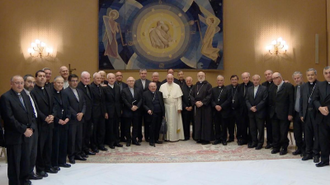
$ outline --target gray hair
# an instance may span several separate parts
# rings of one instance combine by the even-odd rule
[[[225,79],[224,76],[220,75],[218,75],[217,78],[222,77],[224,79]]]
[[[306,72],[313,71],[316,76],[317,74],[317,70],[313,68],[309,68]]]
[[[63,79],[63,80],[65,79],[61,76],[57,76],[54,78],[54,82],[56,82],[57,79]]]
[[[115,74],[111,73],[108,73],[106,77],[109,78],[110,75],[113,75],[115,78]]]
[[[156,75],[160,75],[159,74],[158,72],[154,72],[152,75],[152,76]]]
[[[323,69],[326,70],[330,69],[330,66],[327,66]]]
[[[258,77],[256,78],[261,79],[260,75],[256,74],[252,76],[252,80],[254,77]]]
[[[147,71],[146,69],[140,69],[139,72],[140,73],[144,71],[148,72]]]
[[[93,74],[93,78],[95,78],[98,73],[101,77],[101,74],[98,72],[96,72]]]
[[[302,77],[302,73],[299,71],[295,71],[292,76],[293,79],[295,75],[300,75],[300,77]]]
[[[24,74],[23,80],[26,81],[28,77],[32,77],[35,78],[30,74],[26,74],[25,76]]]
[[[83,76],[88,74],[90,77],[90,73],[86,71],[84,71],[81,73],[81,77],[83,77]]]

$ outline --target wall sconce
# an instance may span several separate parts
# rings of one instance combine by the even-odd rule
[[[274,54],[275,53],[276,55],[284,53],[288,50],[288,45],[286,45],[286,43],[280,36],[277,40],[273,40],[271,44],[272,45],[267,46],[267,50],[268,50],[270,54]]]
[[[41,58],[46,55],[46,56],[50,56],[50,55],[53,51],[53,49],[51,48],[46,48],[46,43],[39,41],[41,40],[36,39],[34,43],[33,41],[31,44],[31,48],[28,49],[29,54],[34,57],[39,57]]]

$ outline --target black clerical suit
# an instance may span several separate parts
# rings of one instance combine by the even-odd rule
[[[299,132],[299,137],[298,143],[296,137],[296,145],[298,146],[298,150],[300,146],[302,151],[306,155],[313,156],[319,158],[320,154],[319,131],[319,124],[317,124],[315,120],[317,111],[314,106],[313,101],[313,95],[315,92],[316,86],[318,85],[318,81],[316,80],[312,83],[308,82],[301,85],[300,100],[300,105],[299,116],[303,118],[304,122],[303,126],[305,126]],[[303,141],[302,139],[303,137],[300,135],[304,134],[304,139]]]
[[[235,128],[235,124],[239,123],[241,119],[240,120],[240,115],[238,103],[239,102],[238,97],[238,86],[228,85],[226,87],[230,93],[231,98],[230,107],[231,107],[230,114],[230,121],[228,127],[229,136],[229,140],[227,141],[234,141],[234,137],[235,133],[234,134]],[[237,138],[238,140],[238,137]]]
[[[83,136],[82,134],[83,141],[82,148],[84,153],[87,154],[89,153],[89,148],[92,148],[90,144],[91,138],[93,132],[92,113],[93,100],[91,91],[89,85],[85,85],[80,81],[77,87],[77,89],[80,89],[83,93],[85,97],[86,109],[86,111],[84,115],[83,130]]]
[[[80,156],[80,155],[82,151],[82,130],[84,119],[84,115],[80,122],[77,119],[77,114],[82,112],[85,116],[86,108],[85,97],[83,93],[80,89],[76,88],[77,92],[79,98],[77,98],[70,86],[69,88],[67,88],[63,90],[63,94],[65,94],[66,100],[69,104],[69,108],[71,116],[69,123],[68,148],[68,156],[70,160],[74,160],[74,157]]]
[[[266,125],[267,145],[269,147],[271,146],[273,142],[272,135],[272,123],[269,112],[269,108],[268,101],[266,103],[266,109],[267,113],[265,121]],[[270,87],[274,85],[272,80],[271,82],[266,81],[262,83],[262,86],[265,86],[267,89],[268,95],[269,93]]]
[[[37,173],[39,173],[43,171],[48,171],[52,166],[51,162],[52,144],[54,122],[50,123],[50,124],[45,121],[46,117],[50,115],[55,115],[56,113],[54,112],[53,105],[54,101],[53,94],[50,88],[40,87],[36,84],[33,89],[30,93],[38,107],[38,132],[39,136],[38,141],[38,151],[36,165],[36,169]]]
[[[329,160],[330,148],[329,149],[330,143],[330,114],[326,115],[326,116],[322,114],[319,110],[320,107],[324,107],[325,105],[330,111],[330,82],[324,81],[322,82],[318,82],[316,86],[315,91],[313,95],[314,105],[317,112],[316,117],[316,123],[319,124],[319,140],[321,151],[321,162],[329,164]]]
[[[13,90],[9,90],[1,96],[0,102],[1,108],[1,112],[4,123],[5,135],[4,133],[5,140],[5,144],[7,148],[8,175],[9,181],[9,185],[13,185],[22,184],[26,183],[30,172],[31,141],[31,137],[26,137],[24,134],[27,128],[31,128],[34,132],[37,126],[33,109],[32,105],[29,98],[23,90],[20,94],[25,105],[21,103],[18,93]]]
[[[138,125],[139,127],[139,121],[141,118],[141,110],[143,101],[142,98],[142,92],[143,91],[138,88],[134,88],[134,97],[133,97],[129,87],[123,89],[121,94],[121,98],[123,102],[123,111],[122,115],[124,120],[125,126],[125,130],[124,132],[128,143],[132,142],[136,142],[136,140],[139,136],[139,130]],[[135,111],[132,111],[131,109],[133,105],[135,105],[139,108]],[[130,129],[131,125],[133,126],[132,135],[132,137],[130,133]]]
[[[149,127],[148,122],[144,122],[145,116],[147,116],[148,115],[144,112],[143,112],[141,117],[140,118],[138,128],[138,138],[141,142],[142,140],[142,122],[144,125],[144,137],[147,142],[149,138]],[[151,81],[147,79],[145,81],[145,86],[143,86],[142,81],[143,80],[139,79],[135,81],[134,87],[142,90],[142,92],[144,92],[148,90],[149,84]]]
[[[239,120],[237,123],[237,136],[239,141],[238,144],[245,144],[251,140],[249,130],[248,132],[249,122],[248,111],[245,98],[246,98],[247,91],[249,87],[253,86],[253,84],[250,80],[247,84],[243,83],[239,85],[238,86],[238,107],[237,111],[239,112]]]
[[[52,166],[57,167],[66,163],[67,148],[68,138],[68,131],[69,127],[67,122],[65,125],[59,124],[59,120],[63,120],[64,121],[71,118],[71,113],[69,109],[69,105],[64,93],[63,94],[63,90],[59,91],[53,88],[54,105],[53,108],[55,113],[54,118],[53,140],[53,148],[51,160],[52,162]]]
[[[120,120],[120,140],[122,141],[126,141],[124,134],[123,130],[124,131],[125,130],[124,126],[125,126],[123,119],[123,117],[121,117]],[[124,82],[120,82],[116,81],[115,84],[117,84],[120,88],[120,92],[122,92],[122,88],[123,89],[129,86]]]
[[[161,124],[163,117],[165,117],[165,109],[164,104],[163,97],[162,93],[157,90],[155,92],[151,92],[150,90],[143,92],[143,102],[144,112],[148,112],[145,118],[145,122],[148,122],[149,128],[150,140],[150,144],[154,144],[158,142]],[[152,111],[152,115],[148,114],[149,109],[150,110]]]
[[[190,125],[192,122],[193,128],[193,132],[194,133],[194,109],[193,109],[194,105],[191,104],[190,94],[192,90],[193,86],[192,85],[189,87],[186,85],[182,85],[181,88],[183,94],[182,97],[182,117],[184,134],[185,140],[189,140],[190,138]],[[189,107],[193,107],[191,111],[189,111],[185,109]],[[195,134],[193,134],[192,135],[193,136]]]
[[[4,140],[4,136],[3,133],[4,133],[2,128],[2,124],[0,122],[0,146],[3,147],[5,146]],[[1,112],[0,113],[0,121],[1,119]],[[1,111],[1,108],[0,110]]]
[[[281,148],[286,151],[289,144],[289,141],[287,137],[290,123],[288,119],[289,115],[293,116],[294,102],[294,96],[293,98],[294,88],[292,84],[283,82],[279,90],[277,85],[271,86],[269,93],[269,110],[270,116],[272,120],[273,142],[273,150],[276,154]]]
[[[91,93],[93,98],[92,114],[93,126],[93,132],[91,142],[91,147],[94,151],[98,148],[104,148],[105,136],[106,131],[105,120],[105,115],[106,111],[105,102],[104,88],[107,88],[100,85],[96,85],[93,81],[90,86]]]
[[[299,112],[303,105],[302,106],[301,92],[303,91],[301,91],[303,84],[299,84],[301,85],[296,85],[294,88],[294,102],[293,121],[293,128],[295,143],[296,141],[297,150],[302,152],[305,150],[304,133],[305,124],[301,119],[300,114]],[[306,93],[308,96],[309,91],[308,89]]]
[[[216,141],[222,141],[224,145],[226,144],[227,140],[227,132],[228,126],[230,122],[230,104],[231,98],[230,91],[224,86],[220,86],[212,88],[212,97],[211,102],[213,113],[213,120],[215,127],[215,137]],[[221,107],[220,111],[216,110],[216,109],[217,104]]]
[[[258,144],[261,148],[264,142],[264,122],[267,114],[266,107],[266,106],[268,95],[267,87],[259,85],[255,94],[255,87],[253,86],[248,88],[248,90],[246,98],[246,103],[248,111],[249,120],[250,132],[252,143],[252,147],[256,147]],[[257,111],[255,112],[254,112],[250,109],[254,106],[255,106]],[[258,136],[259,133],[259,138]]]
[[[121,99],[120,88],[115,83],[112,88],[109,83],[107,86],[108,87],[104,87],[106,111],[108,115],[108,119],[106,121],[106,143],[111,147],[109,148],[113,148],[114,145],[118,144],[119,136],[119,120],[121,116],[121,108],[122,104]]]

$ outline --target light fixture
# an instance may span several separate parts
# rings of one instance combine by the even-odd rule
[[[288,49],[288,45],[286,45],[286,43],[280,36],[277,40],[273,40],[271,44],[272,45],[267,46],[267,50],[268,50],[270,54],[277,54],[275,55],[286,53]]]
[[[53,49],[49,47],[46,48],[47,44],[43,42],[38,39],[36,39],[35,42],[33,42],[32,41],[31,46],[28,50],[29,54],[34,57],[38,57],[41,58],[46,55],[46,56],[50,56],[53,51]]]

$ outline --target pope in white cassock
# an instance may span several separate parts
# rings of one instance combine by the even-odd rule
[[[174,78],[172,74],[168,74],[167,77],[167,82],[161,85],[159,91],[163,93],[164,102],[165,106],[165,115],[167,122],[167,133],[165,137],[165,140],[174,141],[182,140],[184,139],[183,126],[181,114],[182,106],[182,101],[181,97],[183,94],[179,85],[172,82]]]

